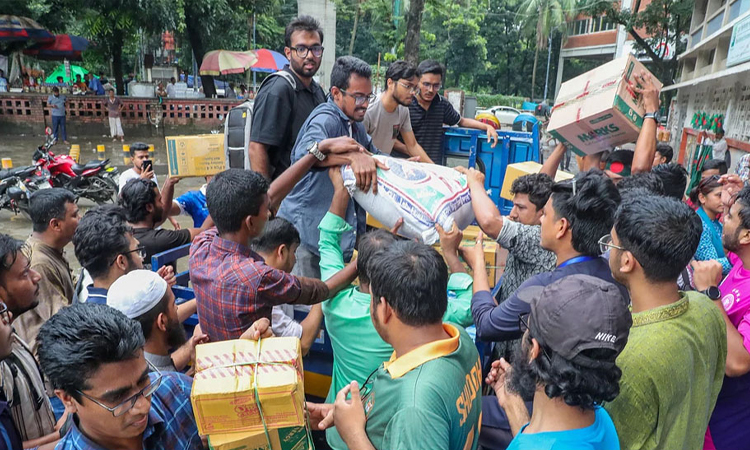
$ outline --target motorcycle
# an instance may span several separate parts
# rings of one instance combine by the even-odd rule
[[[27,218],[29,218],[29,195],[39,188],[36,181],[33,179],[38,169],[34,166],[28,166],[12,169],[8,169],[0,170],[0,209],[7,209],[16,214],[20,213]]]
[[[88,198],[98,204],[102,204],[114,201],[118,192],[118,172],[116,168],[109,165],[109,159],[102,161],[90,161],[83,165],[79,165],[70,155],[56,155],[49,150],[56,143],[56,139],[52,134],[49,126],[46,131],[47,138],[44,144],[38,147],[33,156],[34,163],[41,171],[49,173],[49,184],[53,187],[61,187],[69,190],[80,197]]]

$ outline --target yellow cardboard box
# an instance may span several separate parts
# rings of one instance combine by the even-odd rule
[[[509,200],[513,200],[513,195],[510,193],[513,182],[518,178],[525,175],[539,173],[543,165],[533,161],[527,161],[519,163],[509,164],[506,169],[505,177],[503,181],[500,197]],[[556,173],[555,181],[559,181],[572,178],[573,174],[559,170]]]
[[[168,158],[169,177],[200,177],[218,174],[226,169],[226,158],[224,146],[224,134],[207,134],[205,135],[183,136],[170,136],[165,138]]]
[[[313,450],[308,439],[307,431],[305,427],[289,427],[269,430],[269,434],[271,447],[269,449],[267,437],[263,431],[257,432],[243,432],[212,435],[208,437],[210,450]]]
[[[651,111],[645,111],[642,98],[629,87],[628,81],[638,85],[635,76],[642,71],[648,72],[643,64],[632,55],[627,55],[602,65],[588,72],[563,83],[555,100],[555,105],[547,129],[554,136],[559,140],[570,144],[572,150],[581,156],[596,153],[619,145],[636,141],[646,113]],[[652,74],[652,78],[660,89],[662,85]]]
[[[198,428],[201,434],[208,435],[242,431],[246,433],[264,430],[259,403],[268,429],[305,425],[303,371],[300,343],[299,339],[291,337],[264,338],[259,342],[247,340],[235,340],[204,344],[196,347],[196,371],[192,388],[191,399]]]

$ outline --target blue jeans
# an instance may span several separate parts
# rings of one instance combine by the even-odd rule
[[[62,136],[62,141],[67,141],[66,126],[66,116],[56,116],[52,115],[52,125],[53,135],[59,140],[58,128],[60,128]]]

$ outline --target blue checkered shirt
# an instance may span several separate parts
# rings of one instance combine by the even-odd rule
[[[202,450],[203,446],[196,425],[190,398],[192,379],[179,373],[164,373],[162,383],[156,392],[152,395],[148,423],[143,435],[143,450]],[[94,442],[81,433],[76,423],[56,446],[54,450],[108,450]],[[156,374],[151,374],[152,381]]]

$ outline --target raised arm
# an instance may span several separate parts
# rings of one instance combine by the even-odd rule
[[[656,150],[656,145],[657,141],[656,136],[658,124],[654,118],[648,118],[643,121],[642,127],[637,140],[634,153],[631,171],[633,174],[641,172],[647,172],[651,170]],[[635,86],[631,84],[632,89],[643,96],[644,109],[646,113],[653,113],[659,110],[660,103],[659,96],[660,92],[658,87],[654,83],[651,75],[645,72],[641,72],[635,76],[641,87]]]
[[[566,146],[562,143],[558,143],[553,151],[544,163],[539,173],[543,173],[548,175],[554,180],[559,166],[566,152]]]
[[[434,163],[429,157],[421,146],[417,142],[413,131],[402,131],[401,136],[403,137],[405,146],[406,154],[412,157],[418,156],[420,162],[424,162],[434,164]],[[396,148],[395,143],[393,148]],[[395,141],[400,143],[398,140]]]
[[[472,206],[477,222],[482,230],[493,239],[497,239],[503,226],[503,218],[495,204],[486,192],[484,185],[484,174],[475,169],[468,169],[461,167],[457,167],[456,170],[467,176],[467,181],[471,192]]]

